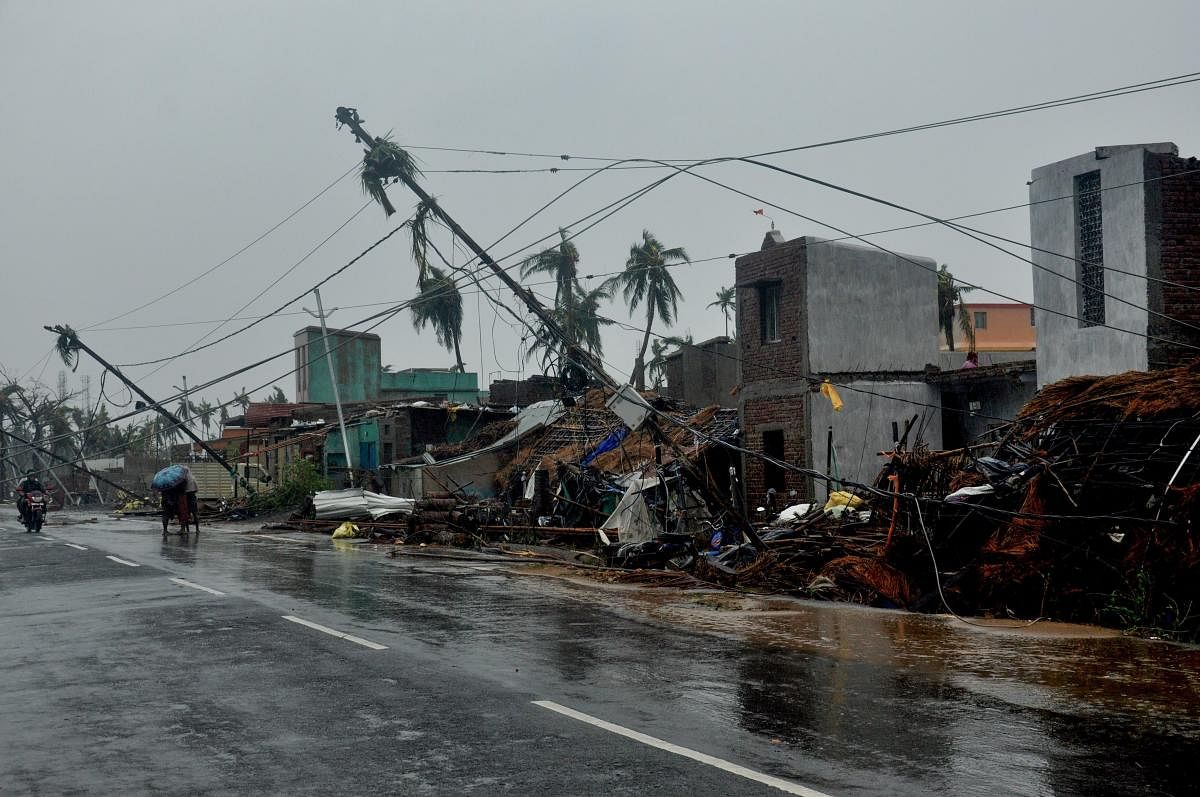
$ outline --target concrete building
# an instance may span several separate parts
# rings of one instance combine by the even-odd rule
[[[737,343],[728,337],[720,336],[699,343],[683,346],[663,358],[667,384],[663,394],[697,407],[716,405],[727,407],[738,407],[738,400],[734,392],[740,381],[740,355]]]
[[[383,368],[381,360],[381,342],[378,335],[330,328],[328,340],[341,399],[345,403],[371,401],[390,401],[423,399],[444,400],[454,403],[479,403],[478,377],[476,373],[432,368],[411,368],[393,372]],[[332,403],[334,399],[320,327],[309,326],[295,333],[296,359],[296,402]]]
[[[1030,185],[1030,209],[1034,292],[1038,333],[1037,366],[1039,387],[1076,374],[1103,375],[1167,367],[1196,356],[1200,333],[1177,322],[1200,326],[1200,246],[1200,166],[1195,158],[1182,159],[1172,142],[1100,147],[1086,153],[1034,169]]]
[[[891,446],[892,425],[918,416],[909,443],[918,435],[935,448],[942,444],[939,389],[926,380],[926,366],[937,356],[938,336],[936,263],[929,258],[890,254],[871,248],[807,236],[787,241],[774,229],[764,240],[761,250],[736,259],[738,339],[742,358],[742,388],[739,395],[744,445],[778,459],[823,471],[830,461],[844,480],[870,481],[878,471],[877,452]],[[815,481],[748,457],[743,466],[747,498],[757,502],[769,487],[810,496],[825,492]],[[835,413],[830,400],[819,392],[824,377],[849,386],[840,390],[844,410]],[[833,453],[826,447],[830,426],[833,430]]]

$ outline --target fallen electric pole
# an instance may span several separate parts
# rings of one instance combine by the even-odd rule
[[[245,478],[219,453],[205,442],[178,418],[128,378],[115,366],[109,363],[81,341],[74,330],[66,325],[47,326],[43,328],[60,336],[60,340],[67,351],[83,351],[145,401],[148,409],[153,409],[165,418],[173,427],[177,428],[224,468],[236,480],[249,491],[253,493],[253,489]]]
[[[522,286],[485,251],[416,181],[411,170],[398,167],[377,175],[383,181],[394,179],[404,183],[435,216],[440,220],[474,253],[476,257],[512,291],[539,320],[548,334],[561,342],[566,353],[565,369],[574,365],[588,372],[599,384],[615,393],[621,393],[623,385],[607,373],[598,359],[575,344],[551,313],[536,298],[530,291]],[[686,471],[715,504],[723,507],[741,522],[748,536],[759,552],[765,549],[749,520],[735,504],[730,504],[719,494],[706,488],[706,481],[678,446],[663,432],[655,414],[651,413],[643,421],[651,435],[658,443],[671,449]],[[353,133],[357,142],[367,146],[367,159],[378,144],[377,140],[366,131],[356,108],[337,107],[335,117],[338,125],[348,127]],[[372,166],[377,172],[381,164],[377,160]]]

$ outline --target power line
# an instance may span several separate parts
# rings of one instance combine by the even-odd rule
[[[1080,286],[1079,281],[1015,253],[973,234],[979,231],[965,225],[961,225],[947,221],[897,203],[778,166],[751,159],[742,159],[746,163],[786,174],[811,183],[916,215],[959,232],[976,241],[1057,277]],[[1102,295],[1151,315],[1172,321],[1194,331],[1200,332],[1200,328],[1180,319],[1147,308],[1110,293],[1098,291]],[[1153,339],[1178,345],[1189,345],[1182,342],[1158,338]],[[1121,329],[1107,324],[1096,324],[1114,329]]]
[[[129,310],[105,320],[83,327],[80,331],[87,331],[125,317],[155,304],[179,292],[224,266],[261,241],[293,218],[360,167],[356,164],[301,205],[278,222],[223,260],[170,291]]]
[[[857,235],[833,224],[812,217],[700,174],[688,172],[691,176],[794,216],[836,231],[922,269],[936,273],[938,268],[928,266],[902,254],[869,240],[864,235]],[[963,280],[955,278],[956,283],[1020,304],[1026,304],[1049,313],[1071,319],[1079,320],[1079,316],[1030,302],[1022,302],[1016,298],[989,288]],[[1200,350],[1200,347],[1107,324],[1097,324],[1123,333],[1187,348]]]
[[[395,234],[412,222],[410,218],[393,229],[339,268],[305,291],[281,305],[273,312],[263,316],[248,324],[215,340],[200,346],[192,346],[177,354],[161,358],[133,363],[121,363],[117,367],[132,367],[165,363],[176,359],[214,346],[248,330],[299,301],[316,289],[338,276]],[[289,269],[267,288],[260,292],[259,296],[293,270],[365,209],[371,203],[367,203],[362,207],[346,222]]]
[[[740,157],[764,157],[933,129],[1105,99],[1192,83],[1200,80],[1200,72],[1191,72],[1164,78],[1120,86],[1097,91],[931,122],[766,151]],[[730,159],[720,156],[709,158],[624,158],[531,152],[508,151],[498,148],[443,147],[405,144],[406,149],[536,158],[550,158],[560,160],[586,160],[612,163],[642,160],[665,164],[699,162],[713,162]]]

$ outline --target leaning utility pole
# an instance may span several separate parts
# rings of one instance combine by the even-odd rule
[[[329,374],[347,466],[347,477],[352,479],[353,467],[352,453],[350,449],[341,401],[336,372],[328,340],[328,332],[326,324],[327,315],[323,309],[319,288],[313,289],[318,310],[316,314],[304,307],[305,312],[318,318],[320,322],[324,352]],[[338,308],[334,308],[329,314],[330,315]]]
[[[52,326],[46,325],[44,329],[67,339],[67,347],[71,350],[85,352],[104,368],[110,372],[147,403],[148,407],[155,410],[174,426],[179,429],[225,469],[248,490],[252,490],[245,478],[239,474],[236,468],[228,463],[222,455],[212,448],[174,415],[128,378],[115,366],[109,363],[81,341],[74,330],[62,325]]]
[[[459,238],[473,251],[477,258],[495,274],[526,306],[540,321],[549,334],[563,343],[567,362],[564,371],[581,368],[590,374],[605,387],[619,394],[623,386],[607,373],[599,359],[574,343],[572,338],[530,291],[522,286],[504,269],[419,185],[409,171],[395,168],[390,173],[378,175],[384,179],[399,179]],[[703,486],[707,481],[684,454],[681,448],[668,438],[652,414],[647,414],[644,424],[656,442],[665,445],[674,451],[678,460],[693,478],[695,484]],[[377,141],[362,126],[363,121],[355,108],[338,107],[334,116],[339,126],[349,127],[358,142],[365,145],[369,151],[375,148]],[[765,547],[748,519],[735,505],[732,514],[744,525],[746,534],[759,551],[764,551]],[[718,505],[725,505],[723,497],[716,493],[706,490]]]

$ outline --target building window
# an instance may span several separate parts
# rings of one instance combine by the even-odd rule
[[[1077,244],[1076,251],[1077,262],[1076,267],[1079,323],[1081,327],[1105,325],[1105,311],[1101,176],[1098,170],[1074,177]]]
[[[988,325],[988,316],[986,311],[975,311],[973,314],[973,327],[978,330],[987,329]]]
[[[781,287],[778,283],[759,286],[760,332],[762,343],[781,341],[780,332],[780,301]]]
[[[1030,326],[1035,328],[1036,324],[1035,313],[1036,308],[1030,306]]]
[[[785,443],[783,430],[770,430],[762,432],[762,451],[765,456],[780,461],[785,461]],[[771,462],[764,461],[764,489],[775,489],[781,492],[785,487],[785,468]]]

